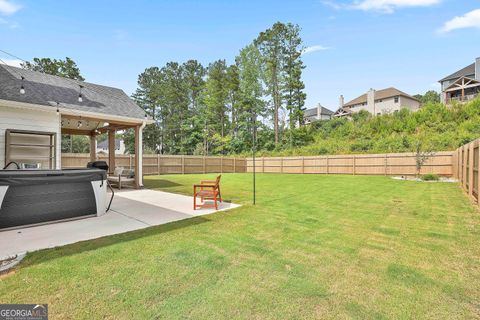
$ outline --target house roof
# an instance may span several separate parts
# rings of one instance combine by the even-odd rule
[[[413,100],[418,101],[419,100],[409,95],[408,94],[397,89],[392,87],[384,89],[375,91],[375,100],[389,98],[397,96],[401,96],[409,98]],[[344,107],[347,107],[367,102],[367,93],[364,94],[344,104]]]
[[[304,112],[304,116],[306,117],[317,116],[317,111],[318,107],[315,107],[307,109]],[[321,115],[332,115],[334,112],[322,106],[320,106],[321,110],[320,109]]]
[[[97,148],[102,149],[108,149],[108,139],[105,139],[97,144]],[[118,150],[120,149],[121,139],[116,138],[115,141],[115,149]]]
[[[74,80],[23,69],[6,65],[0,65],[0,99],[46,106],[51,106],[56,107],[58,102],[61,108],[82,111],[140,119],[144,119],[145,115],[145,111],[138,106],[134,101],[130,99],[126,93],[120,89],[81,81]],[[25,94],[20,94],[20,88],[22,84],[21,76],[25,78],[24,82]],[[80,86],[83,86],[82,93],[83,102],[78,102]]]
[[[466,76],[473,75],[475,74],[475,63],[472,63],[466,67],[459,70],[455,72],[440,80],[438,81],[441,82],[451,80],[459,78]]]

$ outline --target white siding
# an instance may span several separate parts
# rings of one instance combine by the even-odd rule
[[[55,111],[48,111],[0,106],[0,169],[4,167],[5,163],[5,130],[9,129],[41,131],[48,132],[54,132],[57,134],[56,143],[56,165],[57,169],[61,168],[61,140],[60,117]]]

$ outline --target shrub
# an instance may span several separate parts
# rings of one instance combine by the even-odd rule
[[[424,181],[437,181],[439,180],[439,176],[435,174],[425,174],[421,176],[421,179]]]

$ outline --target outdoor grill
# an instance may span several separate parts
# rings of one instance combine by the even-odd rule
[[[87,167],[88,168],[95,168],[104,170],[108,172],[109,167],[106,161],[91,161],[93,162],[88,162]]]

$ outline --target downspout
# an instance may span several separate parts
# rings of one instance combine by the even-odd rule
[[[140,178],[139,183],[141,189],[144,186],[143,183],[143,130],[145,127],[147,122],[143,121],[142,124],[139,129],[139,156],[139,160],[138,173]]]

